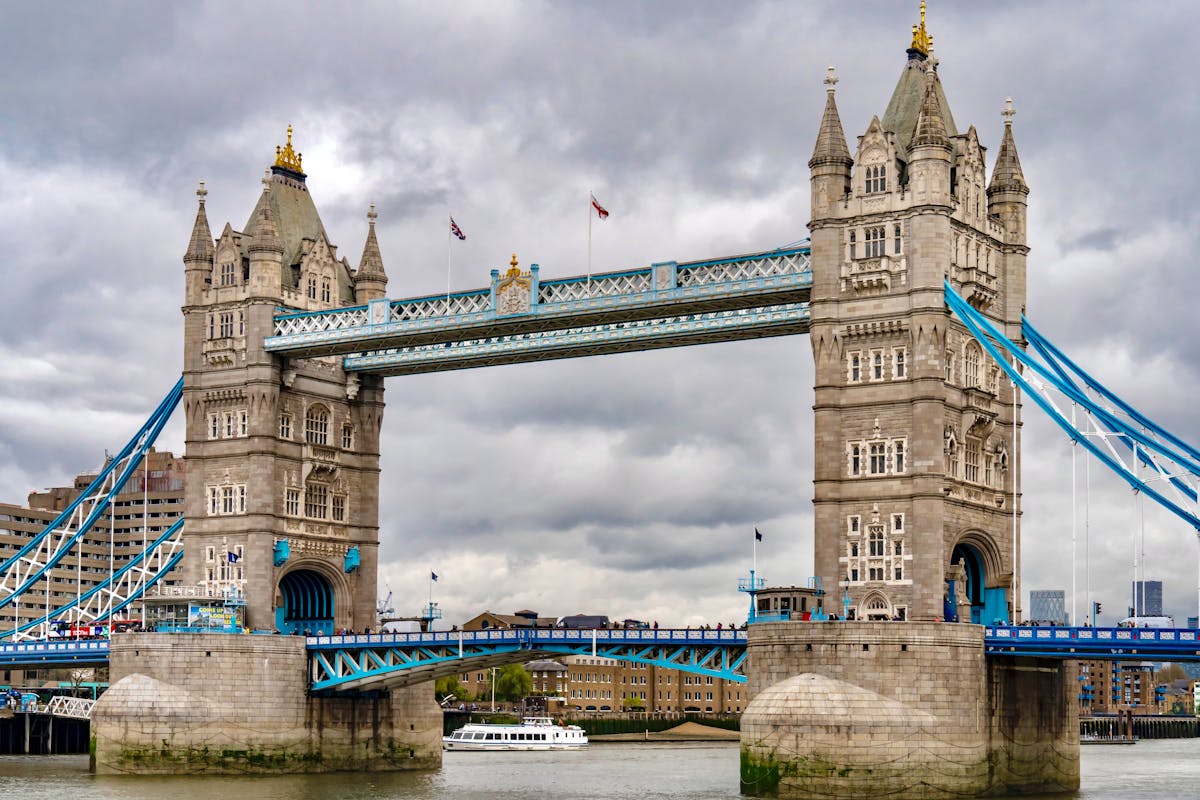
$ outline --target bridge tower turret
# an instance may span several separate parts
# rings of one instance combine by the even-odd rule
[[[209,232],[202,189],[193,235],[184,259],[187,288],[184,308],[185,344],[186,483],[183,581],[197,596],[215,601],[232,592],[245,599],[248,626],[258,629],[305,630],[360,629],[374,624],[378,538],[379,431],[383,410],[382,378],[345,373],[340,358],[286,359],[263,350],[278,308],[314,310],[352,305],[385,296],[386,279],[374,230],[373,208],[362,266],[356,272],[330,242],[309,192],[289,126],[287,146],[278,148],[258,201],[242,232],[226,224],[215,243]]]
[[[922,13],[899,80],[882,118],[873,117],[850,160],[834,107],[832,80],[811,166],[813,282],[810,337],[815,359],[815,444],[814,495],[816,570],[825,585],[850,598],[851,611],[858,619],[959,619],[981,623],[1010,618],[1017,520],[1012,510],[1019,482],[1014,463],[1014,393],[946,307],[942,292],[945,279],[1009,332],[1018,330],[1025,297],[1024,184],[1014,176],[1015,147],[1007,127],[992,187],[986,191],[985,151],[973,126],[960,134],[951,115]]]

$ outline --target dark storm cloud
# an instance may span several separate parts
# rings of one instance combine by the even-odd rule
[[[179,374],[183,254],[194,215],[196,180],[207,179],[209,223],[242,227],[261,189],[258,180],[292,122],[315,200],[339,252],[358,264],[369,201],[379,207],[379,236],[393,297],[446,290],[445,214],[452,210],[470,237],[454,249],[453,288],[479,286],[514,253],[550,277],[584,272],[586,191],[597,191],[614,215],[593,233],[596,270],[764,249],[801,239],[808,219],[808,161],[823,104],[825,66],[838,66],[838,101],[850,146],[884,108],[902,66],[916,4],[879,3],[458,3],[452,11],[426,4],[309,5],[267,4],[7,6],[1,40],[9,66],[0,90],[0,242],[4,242],[5,313],[0,322],[0,498],[12,500],[92,466],[127,437]],[[698,622],[745,612],[730,582],[749,565],[748,532],[757,524],[770,534],[761,555],[775,583],[803,582],[811,568],[811,358],[805,338],[796,338],[390,380],[384,435],[383,580],[417,605],[429,567],[437,566],[448,620],[492,610],[591,611]],[[1200,233],[1192,139],[1198,109],[1193,5],[1161,2],[1134,16],[1121,4],[930,4],[946,94],[961,131],[974,124],[994,161],[1006,95],[1018,104],[1014,129],[1030,194],[1029,316],[1059,345],[1174,431],[1200,442],[1194,411],[1200,353],[1191,334]],[[1025,587],[1067,587],[1063,554],[1070,555],[1070,455],[1063,437],[1026,405]],[[1121,607],[1131,568],[1124,523],[1119,531],[1093,531],[1092,578],[1108,607]],[[1170,603],[1192,608],[1193,552],[1180,559],[1158,558]],[[1094,518],[1127,519],[1127,491],[1108,485],[1093,498]],[[1152,516],[1147,538],[1168,553],[1189,546],[1171,521]],[[183,448],[177,425],[168,446]]]

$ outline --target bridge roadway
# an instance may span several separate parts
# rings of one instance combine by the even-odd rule
[[[746,630],[642,629],[586,630],[538,628],[307,637],[306,644],[309,655],[310,683],[312,690],[351,690],[405,686],[452,674],[554,655],[583,655],[640,663],[745,683]],[[1062,659],[1151,660],[1171,662],[1200,662],[1200,629],[986,626],[984,644],[987,656],[1033,656]],[[45,668],[107,665],[109,653],[108,640],[31,641],[0,645],[0,668]],[[835,621],[806,624],[839,624]]]
[[[812,280],[809,246],[805,244],[763,252],[702,261],[659,263],[636,269],[542,281],[536,264],[528,272],[492,270],[491,286],[463,292],[398,300],[380,299],[363,306],[308,312],[281,310],[275,317],[275,335],[266,339],[265,350],[292,357],[343,356],[346,371],[399,375],[807,333]]]

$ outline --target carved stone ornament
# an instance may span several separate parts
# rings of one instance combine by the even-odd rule
[[[499,280],[496,290],[496,305],[498,314],[503,315],[529,313],[531,309],[530,299],[532,279],[530,273],[519,271],[515,254],[511,263],[511,267]]]

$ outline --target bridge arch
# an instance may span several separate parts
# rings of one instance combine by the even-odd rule
[[[1009,620],[1007,587],[1003,578],[1006,574],[1002,553],[994,538],[985,532],[977,530],[968,530],[959,535],[949,552],[949,561],[946,565],[947,585],[946,619],[979,624],[992,624]]]
[[[332,634],[339,626],[339,620],[346,619],[351,600],[344,576],[325,563],[317,560],[301,559],[279,576],[275,594],[275,627],[284,634],[311,632],[314,636],[321,633]]]

